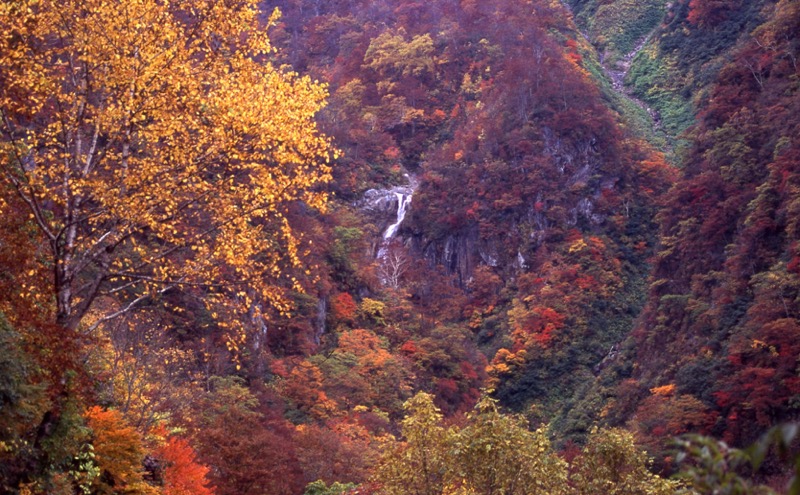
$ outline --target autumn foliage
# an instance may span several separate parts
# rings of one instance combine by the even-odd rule
[[[142,463],[145,451],[140,434],[127,424],[119,411],[102,409],[95,405],[85,413],[87,425],[92,430],[92,442],[94,455],[100,474],[94,481],[94,485],[102,492],[109,493],[135,493],[140,494],[155,493],[154,489],[144,482]]]
[[[732,52],[731,60],[723,65],[707,99],[701,106],[684,172],[667,196],[667,202],[660,213],[661,241],[656,258],[648,305],[635,332],[640,363],[647,363],[640,372],[646,383],[655,385],[674,378],[684,402],[699,400],[692,409],[717,418],[713,430],[731,444],[744,444],[773,423],[797,418],[792,405],[798,390],[794,369],[797,346],[797,275],[792,264],[797,242],[796,220],[798,156],[794,136],[798,129],[796,84],[798,44],[785,31],[798,23],[800,13],[792,2],[765,2],[764,18]],[[688,19],[703,29],[725,28],[745,8],[742,2],[691,2]],[[675,355],[684,356],[672,365],[665,365]],[[649,408],[653,399],[648,399],[640,408]]]
[[[136,0],[132,2],[23,0],[0,3],[0,419],[0,491],[19,494],[338,495],[345,493],[673,493],[682,487],[659,476],[681,468],[670,450],[674,436],[702,432],[743,447],[777,422],[797,420],[800,290],[798,80],[800,9],[792,0],[569,1],[361,1],[279,0],[266,5],[254,0]],[[405,219],[398,225],[398,190],[414,193]],[[636,56],[616,52],[638,45]]]
[[[319,85],[260,60],[272,51],[266,30],[276,19],[261,20],[255,3],[195,3],[191,7],[146,1],[134,5],[74,2],[16,2],[2,5],[0,49],[2,129],[2,181],[21,199],[47,246],[47,259],[55,266],[54,278],[44,287],[31,287],[30,294],[40,291],[54,297],[53,321],[74,330],[102,298],[117,297],[119,305],[93,316],[93,321],[107,321],[170,289],[196,287],[231,288],[246,312],[259,300],[288,310],[278,282],[282,267],[298,265],[299,240],[286,216],[289,203],[303,200],[308,207],[323,208],[327,195],[314,187],[330,179],[330,146],[311,119],[323,105],[325,90]],[[209,306],[227,299],[207,296]]]
[[[163,477],[164,495],[213,495],[214,491],[208,487],[207,475],[210,469],[198,463],[195,452],[186,439],[174,436],[169,436],[164,445],[154,452],[163,465]]]

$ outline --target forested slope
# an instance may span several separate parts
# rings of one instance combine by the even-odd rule
[[[312,494],[364,493],[469,493],[674,493],[680,485],[648,473],[645,449],[663,476],[679,469],[669,448],[673,436],[696,431],[744,447],[773,425],[797,419],[800,296],[798,74],[800,7],[794,1],[680,0],[673,2],[504,0],[199,2],[193,6],[143,0],[127,7],[99,2],[6,2],[0,8],[0,144],[3,193],[0,202],[0,487],[12,493]],[[772,458],[762,479],[782,488],[788,473]],[[497,455],[481,457],[485,444]]]
[[[659,216],[661,241],[654,265],[648,305],[634,334],[641,367],[640,375],[649,386],[673,383],[681,397],[699,399],[708,409],[706,428],[734,443],[749,441],[770,424],[795,418],[792,398],[797,392],[795,363],[797,356],[797,185],[797,50],[798,6],[789,1],[763,6],[757,26],[720,60],[717,79],[705,89],[707,97],[697,99],[697,123],[686,136],[692,141],[684,156],[682,176],[669,192]],[[732,3],[716,16],[690,8],[687,20],[695,31],[712,33],[737,19],[737,6]],[[662,356],[682,356],[665,360]]]

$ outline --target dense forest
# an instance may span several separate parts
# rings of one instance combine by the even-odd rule
[[[800,3],[795,0],[330,0],[0,0],[0,492],[15,494],[311,495],[800,493],[797,427],[800,403]]]

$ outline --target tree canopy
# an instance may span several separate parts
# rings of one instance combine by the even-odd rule
[[[333,153],[329,140],[318,131],[312,117],[323,107],[327,91],[322,85],[273,66],[268,60],[273,50],[266,32],[279,13],[264,17],[255,0],[178,2],[143,0],[131,2],[26,0],[0,3],[0,180],[19,195],[48,248],[46,266],[55,274],[48,289],[23,288],[21,296],[55,300],[54,321],[67,328],[76,328],[94,304],[110,295],[116,302],[94,318],[103,322],[172,287],[204,287],[216,295],[226,293],[248,310],[264,301],[284,311],[289,307],[278,286],[284,267],[300,264],[300,239],[287,216],[288,205],[301,200],[311,208],[324,208],[328,196],[317,186],[330,180],[329,160]]]

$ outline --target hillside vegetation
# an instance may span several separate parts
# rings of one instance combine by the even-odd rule
[[[792,0],[414,1],[308,0],[114,3],[27,1],[0,3],[0,491],[18,494],[533,494],[780,492],[800,493],[790,463],[796,431],[790,423],[798,418],[800,335],[800,70],[800,5]]]

